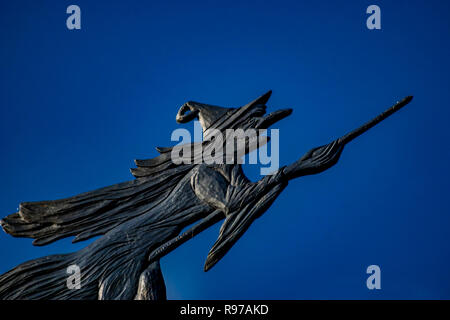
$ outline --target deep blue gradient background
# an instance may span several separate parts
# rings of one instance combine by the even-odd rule
[[[294,113],[279,124],[281,166],[293,162],[311,148],[328,142],[365,122],[407,94],[416,96],[410,105],[349,145],[336,166],[324,173],[293,181],[265,215],[258,219],[225,257],[209,272],[203,273],[203,263],[218,234],[219,225],[206,231],[161,260],[169,299],[409,299],[450,298],[450,260],[449,147],[450,1],[200,1],[17,1],[1,1],[0,37],[1,41],[0,62],[0,138],[1,216],[15,212],[19,202],[56,199],[131,179],[132,159],[156,157],[155,146],[170,146],[170,133],[179,126],[174,122],[178,106],[188,100],[228,106],[241,106],[271,88],[274,92],[268,111],[292,106]],[[49,254],[74,251],[84,247],[86,243],[71,245],[70,238],[45,247],[32,247],[30,239],[15,239],[1,232],[0,237],[0,273],[5,272],[23,261]],[[71,4],[80,5],[82,13],[82,30],[69,32],[66,27],[66,7]],[[371,31],[366,28],[366,7],[371,4],[380,5],[382,15],[382,30]],[[381,291],[366,289],[366,267],[372,264],[381,266]],[[259,167],[246,165],[244,172],[253,179],[258,179]]]

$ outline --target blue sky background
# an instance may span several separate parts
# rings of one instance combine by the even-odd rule
[[[290,117],[279,123],[281,165],[290,164],[312,147],[324,144],[358,126],[406,95],[416,96],[411,104],[348,146],[336,166],[324,173],[293,181],[265,215],[258,219],[225,257],[209,272],[203,273],[204,261],[218,234],[219,224],[206,231],[161,260],[169,299],[450,299],[449,125],[450,49],[450,1],[136,1],[17,1],[1,1],[0,8],[0,131],[1,216],[15,212],[19,202],[56,199],[131,179],[129,171],[134,159],[157,156],[154,146],[171,146],[170,134],[176,128],[175,115],[179,106],[189,100],[228,106],[241,106],[271,88],[274,92],[268,110],[290,107],[295,110]],[[0,273],[5,272],[19,263],[48,254],[75,251],[87,243],[72,245],[68,239],[43,247],[32,247],[30,239],[15,239],[1,232],[0,237]],[[70,32],[66,27],[66,7],[71,4],[80,5],[82,14],[82,30]],[[366,27],[366,8],[373,3],[381,7],[382,30],[369,31]],[[366,289],[366,267],[372,264],[381,266],[381,290]],[[258,179],[259,167],[246,165],[244,172],[253,179]]]

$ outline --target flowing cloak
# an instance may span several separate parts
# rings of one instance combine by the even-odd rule
[[[117,191],[123,192],[128,201],[133,200],[134,205],[126,206],[126,211],[116,211],[122,215],[129,213],[132,217],[118,217],[123,221],[110,224],[105,221],[87,233],[78,233],[76,239],[80,240],[103,231],[104,235],[82,250],[70,254],[49,256],[24,263],[0,277],[0,299],[133,299],[136,294],[139,276],[149,264],[148,257],[172,240],[177,238],[183,228],[201,219],[208,219],[209,215],[220,213],[220,218],[226,218],[221,228],[219,238],[211,250],[205,265],[205,271],[216,263],[244,233],[253,221],[263,213],[286,185],[280,178],[280,174],[266,177],[262,180],[255,183],[248,182],[244,177],[239,166],[224,166],[222,173],[202,165],[196,165],[184,174],[170,191],[165,199],[148,204],[144,201],[140,202],[140,193],[148,192],[145,187],[151,180],[140,180],[141,192],[126,192],[123,187],[117,187]],[[206,174],[214,180],[208,182],[214,191],[222,191],[225,196],[223,203],[233,203],[226,215],[215,206],[200,199],[197,194],[204,186],[201,181],[195,182],[203,170],[214,170]],[[82,273],[80,290],[69,290],[66,285],[67,267],[72,265],[77,265]],[[84,194],[77,207],[83,203],[90,205],[88,199],[95,199]],[[55,234],[41,239],[56,239],[61,235]],[[118,197],[113,201],[120,201],[122,197]],[[68,214],[66,221],[72,222]],[[230,174],[222,174],[228,170]],[[77,222],[75,226],[83,226]],[[91,214],[95,216],[95,210]]]
[[[33,245],[44,245],[65,237],[75,236],[73,242],[85,240],[98,235],[103,235],[85,248],[73,253],[48,256],[26,262],[0,276],[0,299],[133,299],[136,294],[140,275],[148,266],[155,254],[168,252],[167,245],[176,242],[182,229],[201,219],[209,225],[225,218],[218,239],[208,255],[205,270],[213,266],[243,234],[254,220],[263,213],[287,184],[281,179],[282,171],[254,183],[247,180],[239,165],[221,165],[211,168],[203,164],[174,164],[171,160],[171,148],[156,148],[161,153],[157,158],[136,161],[137,168],[131,170],[136,179],[60,200],[21,203],[19,212],[9,215],[0,221],[4,230],[12,236],[34,238]],[[216,116],[207,124],[219,129],[230,128],[247,128],[265,120],[254,116],[265,113],[264,96],[243,107],[236,109],[216,107]],[[81,290],[69,290],[66,285],[67,267],[77,265],[81,271]],[[207,202],[204,198],[216,200]],[[202,174],[205,179],[199,179]],[[205,192],[210,194],[205,198]]]
[[[337,162],[345,144],[351,141],[409,103],[413,96],[409,96],[357,129],[326,145],[310,150],[301,159],[254,183],[247,180],[239,165],[217,165],[209,166],[205,164],[174,164],[171,160],[171,148],[156,148],[161,153],[157,158],[136,161],[137,168],[131,170],[136,179],[62,200],[21,203],[19,212],[10,215],[0,221],[4,230],[13,236],[34,238],[34,245],[44,245],[68,236],[75,236],[74,242],[88,239],[97,235],[102,236],[82,250],[68,254],[48,256],[26,262],[0,276],[0,299],[133,299],[140,290],[142,276],[146,281],[143,286],[159,285],[163,282],[158,259],[211,224],[225,218],[218,238],[208,255],[204,270],[209,270],[232,246],[242,235],[256,218],[266,211],[291,179],[324,171]],[[195,103],[195,108],[188,104],[194,115],[198,114],[204,130],[204,136],[208,136],[210,129],[265,128],[289,114],[291,110],[281,110],[262,117],[271,91],[243,107],[235,109],[218,107]],[[69,290],[66,284],[68,267],[75,264],[81,269],[81,290]],[[180,235],[182,228],[200,220],[199,224]],[[180,114],[180,119],[188,119],[193,116]],[[207,147],[208,142],[201,142],[202,146]]]
[[[20,204],[19,211],[6,217],[0,221],[4,230],[12,236],[34,238],[33,244],[38,246],[47,244],[64,237],[75,236],[74,242],[85,240],[98,235],[102,235],[128,220],[140,215],[150,210],[167,197],[181,179],[195,166],[197,153],[192,152],[190,164],[174,164],[171,159],[171,152],[173,148],[156,148],[160,154],[158,157],[144,160],[135,160],[137,168],[132,168],[131,172],[137,179],[88,192],[69,198],[53,201],[25,202]],[[233,128],[244,128],[253,127],[257,123],[263,124],[264,119],[254,116],[264,113],[266,108],[265,104],[270,96],[270,91],[264,95],[240,108],[224,108],[213,106],[209,106],[202,112],[205,138],[211,128],[222,130]],[[209,142],[202,142],[202,146],[207,146]],[[195,149],[195,142],[191,147]]]

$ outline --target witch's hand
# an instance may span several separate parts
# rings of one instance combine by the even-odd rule
[[[297,161],[290,165],[284,168],[284,173],[288,179],[291,179],[306,175],[316,174],[328,169],[337,163],[342,152],[345,144],[338,139],[326,145],[314,148],[309,151],[301,158]]]

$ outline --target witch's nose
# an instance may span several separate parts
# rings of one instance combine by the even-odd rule
[[[176,121],[179,123],[184,123],[188,122],[192,120],[198,116],[198,109],[193,106],[190,102],[188,102],[181,106],[176,116]]]

